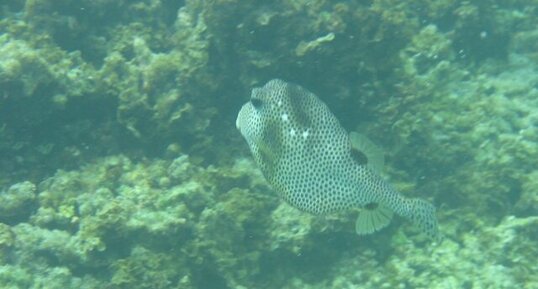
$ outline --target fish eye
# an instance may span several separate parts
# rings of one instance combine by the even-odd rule
[[[262,101],[260,99],[256,98],[251,98],[251,102],[254,107],[254,108],[259,109],[262,105]]]

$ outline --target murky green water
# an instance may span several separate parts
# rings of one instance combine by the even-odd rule
[[[228,0],[63,1],[41,0],[5,0],[0,3],[0,288],[197,288],[538,288],[537,268],[538,206],[538,7],[533,1],[381,1],[283,1],[264,2]],[[263,178],[234,123],[239,109],[249,98],[251,89],[277,77],[307,87],[324,101],[347,131],[361,131],[385,151],[384,177],[406,196],[428,200],[435,205],[443,241],[431,242],[405,219],[397,218],[386,228],[368,237],[355,235],[356,211],[320,216],[303,213],[284,203]]]

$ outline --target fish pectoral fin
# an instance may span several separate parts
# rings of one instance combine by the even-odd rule
[[[362,235],[370,234],[380,230],[385,227],[390,223],[393,213],[390,209],[376,203],[368,204],[360,211],[356,221],[355,228],[357,234]]]
[[[384,156],[383,151],[364,135],[356,132],[351,132],[349,136],[351,143],[352,151],[352,155],[357,162],[361,165],[367,166],[369,168],[379,173],[380,173],[383,168],[384,164]]]

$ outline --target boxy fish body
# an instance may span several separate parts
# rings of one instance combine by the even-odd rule
[[[355,208],[361,208],[356,224],[356,231],[360,234],[369,234],[382,228],[390,222],[393,213],[409,219],[431,238],[438,238],[438,233],[435,208],[425,200],[404,198],[367,163],[368,155],[366,142],[353,142],[354,136],[347,133],[325,104],[312,93],[299,86],[276,79],[269,81],[264,87],[252,89],[251,100],[243,106],[236,120],[236,125],[245,139],[257,164],[267,180],[286,202],[300,210],[314,214],[325,214]]]

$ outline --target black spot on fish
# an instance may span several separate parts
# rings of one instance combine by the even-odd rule
[[[261,108],[262,104],[262,101],[261,100],[256,98],[252,98],[251,101],[252,104],[255,109],[257,109]]]
[[[354,148],[352,148],[351,151],[351,155],[354,161],[358,164],[364,166],[368,165],[368,157],[361,151]]]
[[[368,210],[373,210],[377,209],[379,205],[377,204],[379,203],[369,203],[365,205],[364,208]]]

